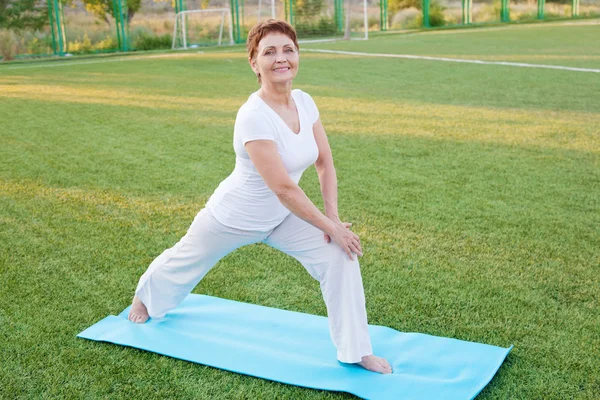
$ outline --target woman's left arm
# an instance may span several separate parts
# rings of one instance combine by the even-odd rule
[[[340,222],[338,211],[337,180],[332,154],[324,128],[319,117],[313,126],[313,130],[319,153],[315,166],[318,176],[325,208],[325,215],[331,220],[335,222]],[[349,229],[352,223],[343,223],[344,227]],[[325,241],[330,242],[331,238],[325,233]]]
[[[337,183],[337,178],[333,160],[332,154],[324,128],[319,117],[313,126],[313,131],[319,154],[315,166],[318,176],[325,209],[325,215],[329,218],[335,221],[339,221],[338,208]]]

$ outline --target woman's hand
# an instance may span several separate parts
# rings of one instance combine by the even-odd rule
[[[362,251],[359,237],[349,229],[352,225],[351,223],[343,222],[336,220],[334,231],[329,234],[325,233],[325,240],[328,244],[332,240],[339,245],[346,253],[351,260],[353,260],[352,252],[362,256]]]
[[[335,220],[334,221],[334,222],[343,224],[343,226],[347,229],[349,229],[352,225],[352,223],[344,222],[339,221],[339,219]],[[328,243],[331,241],[331,237],[326,233],[325,232],[324,237],[326,242]]]

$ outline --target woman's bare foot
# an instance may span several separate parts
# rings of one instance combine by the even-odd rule
[[[136,295],[133,300],[132,304],[128,318],[131,321],[135,323],[144,323],[148,320],[149,316],[146,306],[142,302]]]
[[[366,369],[370,371],[377,372],[383,374],[388,374],[392,373],[392,368],[387,360],[383,358],[372,355],[362,357],[362,361],[357,364]]]

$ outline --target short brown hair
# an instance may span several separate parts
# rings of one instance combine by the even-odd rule
[[[269,19],[258,23],[253,27],[252,27],[248,34],[247,44],[246,45],[249,57],[252,59],[256,56],[259,42],[267,35],[273,33],[279,33],[284,34],[292,40],[297,49],[299,49],[296,32],[292,26],[285,21],[273,19]]]

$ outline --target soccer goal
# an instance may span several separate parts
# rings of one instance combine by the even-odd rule
[[[224,43],[230,45],[234,44],[231,13],[228,8],[216,8],[212,9],[192,10],[182,11],[176,14],[175,18],[172,47],[174,49],[186,49],[203,45],[216,45],[220,46]],[[227,23],[228,35],[226,40],[223,39],[224,29]]]

